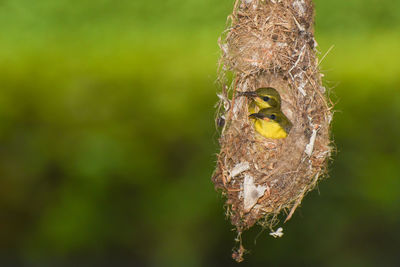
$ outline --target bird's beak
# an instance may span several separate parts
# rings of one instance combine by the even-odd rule
[[[256,119],[263,119],[264,117],[262,114],[258,113],[252,113],[254,114],[250,114],[249,117],[249,118]]]
[[[240,92],[239,91],[238,96],[245,96],[249,98],[253,98],[257,97],[257,93],[254,91],[248,91],[244,92]]]

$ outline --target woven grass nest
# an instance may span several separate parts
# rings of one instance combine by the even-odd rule
[[[272,229],[276,224],[278,216],[282,211],[286,211],[286,220],[290,219],[306,193],[313,189],[326,172],[326,166],[331,154],[330,125],[332,118],[331,106],[326,90],[322,85],[313,26],[314,14],[312,0],[236,0],[233,12],[229,17],[231,23],[219,40],[222,53],[220,61],[219,81],[221,86],[221,91],[218,95],[220,99],[218,107],[217,122],[222,129],[219,140],[220,150],[217,159],[217,166],[212,178],[216,188],[221,190],[226,197],[227,214],[240,235],[245,230],[257,223]],[[238,97],[240,92],[252,91],[262,87],[274,87],[279,93],[282,100],[282,111],[294,125],[286,139],[267,139],[256,133],[249,118],[248,106],[249,100],[245,97]],[[243,249],[240,244],[240,249],[232,256],[238,261],[242,260]]]

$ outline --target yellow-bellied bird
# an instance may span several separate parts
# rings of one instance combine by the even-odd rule
[[[255,130],[260,134],[266,138],[279,139],[287,137],[292,127],[292,124],[286,116],[282,112],[282,111],[276,108],[265,108],[256,113],[250,114],[249,117],[253,121]]]
[[[262,87],[264,88],[259,88],[255,91],[240,92],[238,96],[245,96],[252,100],[249,105],[249,111],[250,113],[254,113],[258,111],[256,108],[257,106],[259,109],[270,108],[275,108],[280,109],[281,105],[281,98],[277,90],[271,87],[265,87],[267,88]]]

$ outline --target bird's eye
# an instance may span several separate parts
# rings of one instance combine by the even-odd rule
[[[263,99],[266,103],[267,102],[270,100],[270,97],[266,96],[264,96]]]
[[[275,120],[276,119],[276,115],[272,114],[270,115],[270,119]]]

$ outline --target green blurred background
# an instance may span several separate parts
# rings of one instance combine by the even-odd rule
[[[218,148],[214,120],[217,87],[215,83],[218,55],[217,38],[224,29],[227,15],[231,12],[233,0],[140,1],[82,0],[2,0],[0,4],[0,213],[0,266],[237,266],[230,258],[235,236],[230,223],[225,219],[222,200],[210,181]],[[244,246],[251,250],[242,266],[400,266],[400,226],[400,0],[316,0],[316,34],[321,58],[331,45],[336,45],[321,65],[336,106],[333,134],[338,152],[330,166],[330,178],[320,183],[318,189],[308,195],[292,220],[284,225],[284,237],[276,241],[256,227],[244,235]]]

